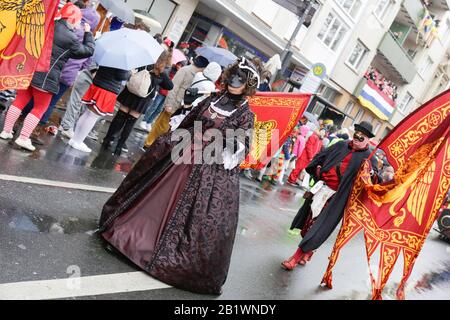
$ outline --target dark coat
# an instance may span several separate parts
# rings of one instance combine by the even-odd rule
[[[88,58],[78,59],[70,59],[65,65],[62,71],[61,82],[69,87],[73,85],[78,74],[80,70],[87,69],[92,63],[93,57]],[[97,12],[93,7],[89,7],[81,10],[82,14],[81,26],[74,31],[78,38],[79,42],[82,42],[84,38],[84,29],[83,27],[84,23],[89,23],[91,30],[95,30],[100,20],[100,16]]]
[[[342,177],[338,189],[325,206],[310,229],[303,238],[299,246],[304,252],[308,252],[317,249],[331,234],[339,223],[343,216],[345,207],[355,178],[363,161],[369,157],[371,152],[368,150],[354,151],[347,168]],[[341,141],[317,154],[305,170],[317,181],[320,180],[316,173],[318,166],[321,166],[320,175],[328,171],[342,162],[347,155],[352,151],[348,141]],[[304,204],[300,209],[292,224],[291,228],[303,228],[303,224],[307,221],[307,217],[310,213],[310,206],[313,200],[306,200]]]
[[[178,288],[200,293],[219,294],[227,276],[238,221],[239,201],[239,166],[231,170],[227,170],[220,164],[192,164],[192,169],[182,189],[180,199],[170,205],[174,208],[157,244],[154,252],[146,264],[140,266],[155,278]],[[101,234],[109,233],[116,218],[123,214],[142,207],[140,202],[165,175],[174,165],[171,159],[171,152],[178,142],[171,140],[172,132],[168,132],[157,139],[136,164],[112,197],[105,203],[99,224]],[[247,103],[232,115],[222,121],[218,129],[225,135],[226,129],[253,129],[254,115]],[[194,121],[202,121],[204,129],[211,127],[211,120],[205,118],[203,114],[210,104],[212,98],[207,98],[189,113],[178,128],[188,130],[192,136]],[[249,152],[250,140],[237,138],[245,147],[245,152]],[[139,238],[140,243],[146,239]]]
[[[117,100],[123,105],[129,108],[134,111],[141,113],[145,113],[147,108],[151,103],[156,94],[160,88],[168,90],[173,90],[173,83],[166,72],[164,72],[160,75],[156,75],[151,72],[151,84],[147,92],[152,94],[146,97],[140,97],[130,92],[127,87],[120,93]]]
[[[38,88],[50,93],[55,94],[59,92],[60,81],[62,70],[66,63],[70,59],[81,59],[90,57],[94,54],[95,44],[92,33],[86,32],[84,35],[83,43],[80,43],[74,31],[70,28],[65,20],[59,20],[55,22],[54,37],[51,58],[50,68],[48,72],[35,72],[31,83],[33,87]]]
[[[118,95],[122,87],[122,81],[128,80],[132,72],[128,71],[114,68],[100,66],[93,80],[93,84],[101,88],[114,93]]]

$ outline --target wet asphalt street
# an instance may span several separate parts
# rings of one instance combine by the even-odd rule
[[[334,271],[334,289],[328,290],[319,288],[337,232],[318,250],[310,263],[291,272],[282,269],[279,264],[294,252],[300,237],[287,231],[302,201],[302,190],[289,186],[274,186],[241,178],[240,220],[228,278],[221,297],[198,295],[168,287],[143,273],[131,263],[104,250],[98,237],[93,233],[103,205],[141,154],[140,148],[145,133],[135,130],[129,140],[130,153],[117,158],[99,151],[100,143],[90,140],[86,143],[95,150],[88,155],[68,147],[66,139],[45,134],[46,145],[31,153],[21,151],[0,139],[0,299],[251,299],[368,299],[371,293],[363,240],[361,235],[349,243],[342,252]],[[450,299],[450,246],[438,239],[437,232],[432,231],[416,263],[406,291],[407,299]],[[402,271],[401,258],[385,290],[384,299],[392,299]],[[105,124],[101,129],[101,137],[105,132]]]

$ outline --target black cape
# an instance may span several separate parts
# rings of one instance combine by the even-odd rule
[[[337,191],[330,199],[319,215],[309,231],[305,235],[299,245],[303,252],[308,252],[316,249],[325,242],[337,226],[343,217],[344,211],[354,180],[363,161],[370,156],[371,151],[367,149],[368,150],[354,151],[347,168],[342,177]],[[320,174],[327,172],[334,167],[341,163],[344,159],[352,150],[350,146],[350,141],[341,141],[317,154],[305,170],[317,181],[320,180],[316,173],[317,166],[321,166]],[[297,214],[291,226],[291,229],[296,228],[302,229],[310,212],[310,207],[312,203],[312,199],[307,199]]]

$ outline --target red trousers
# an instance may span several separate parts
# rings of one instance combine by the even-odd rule
[[[295,167],[292,171],[288,179],[289,182],[294,183],[297,181],[300,174],[303,169],[305,169],[308,164],[308,162],[305,162],[305,159],[301,157],[300,157],[296,160],[296,164]]]
[[[23,110],[28,103],[29,103],[32,98],[34,99],[34,106],[30,113],[34,115],[36,118],[40,119],[47,110],[50,104],[53,94],[47,92],[41,91],[30,86],[27,90],[18,90],[16,99],[13,104],[17,109]]]

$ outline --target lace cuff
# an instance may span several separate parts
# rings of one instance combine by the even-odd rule
[[[222,155],[224,168],[227,170],[231,170],[235,168],[235,167],[239,165],[242,159],[241,158],[245,151],[245,147],[243,143],[237,142],[238,146],[238,150],[234,153],[227,147],[224,149]]]

